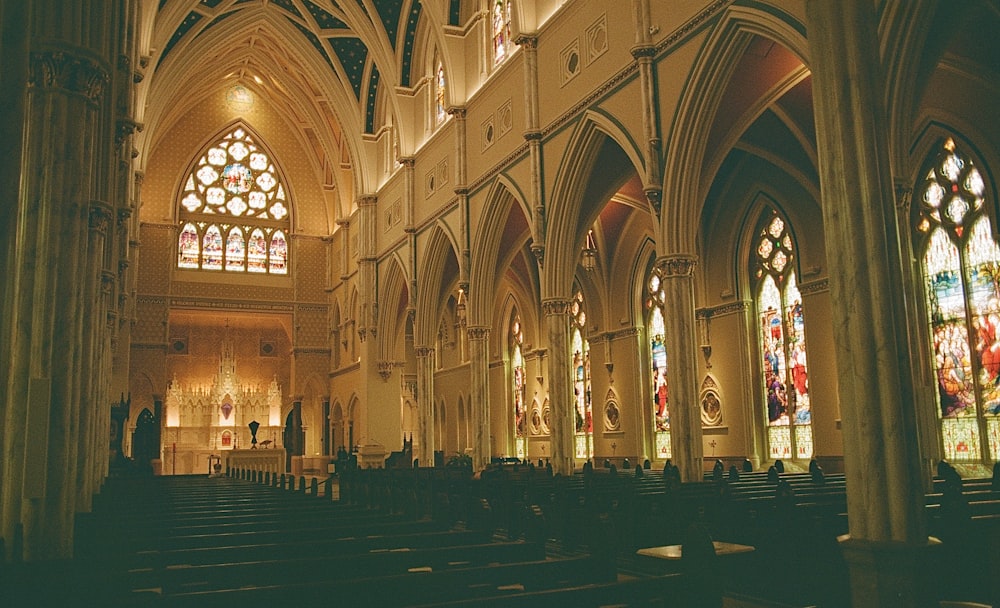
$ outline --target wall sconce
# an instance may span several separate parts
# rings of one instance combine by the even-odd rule
[[[582,252],[582,256],[581,263],[584,269],[588,271],[593,271],[596,266],[596,256],[597,252],[592,229],[587,234],[585,247]]]

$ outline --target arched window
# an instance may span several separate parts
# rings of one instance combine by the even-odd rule
[[[591,372],[589,343],[585,336],[586,316],[582,291],[577,288],[574,292],[570,310],[571,314],[571,347],[573,362],[573,385],[575,405],[575,458],[589,459],[593,454],[593,430],[592,407]]]
[[[647,319],[647,332],[650,348],[649,354],[652,384],[651,388],[654,428],[655,453],[658,458],[666,459],[672,457],[672,450],[670,438],[670,419],[667,376],[667,357],[665,345],[665,327],[664,323],[665,305],[665,296],[660,271],[654,267],[647,282],[646,297]]]
[[[282,275],[288,274],[288,252],[286,236],[290,223],[286,192],[274,164],[267,153],[258,146],[244,128],[236,127],[209,147],[196,162],[186,180],[181,197],[179,215],[181,228],[179,233],[177,265],[178,269],[197,269],[238,273],[248,272]]]
[[[446,85],[445,74],[443,64],[436,51],[435,53],[434,96],[434,113],[435,125],[439,125],[443,123],[447,117],[446,103],[445,101]]]
[[[755,247],[751,262],[756,283],[756,308],[758,320],[758,336],[762,369],[761,388],[766,409],[768,454],[771,459],[810,459],[813,453],[813,446],[802,298],[797,286],[794,268],[795,248],[787,223],[775,210],[767,210],[761,216],[753,243]]]
[[[1000,385],[1000,342],[997,337],[1000,324],[1000,253],[985,206],[986,187],[982,176],[972,160],[956,149],[954,141],[950,138],[944,142],[915,190],[916,249],[921,255],[932,359],[937,381],[936,393],[944,457],[952,461],[983,461],[1000,459]]]
[[[494,65],[499,65],[504,62],[511,52],[512,47],[510,37],[510,28],[511,0],[491,0],[492,4],[492,42],[494,58]]]
[[[525,385],[525,373],[522,349],[523,343],[523,330],[519,316],[515,314],[510,330],[511,360],[513,383],[512,387],[515,437],[515,454],[517,458],[524,459],[526,455],[526,437],[527,433],[526,424]]]

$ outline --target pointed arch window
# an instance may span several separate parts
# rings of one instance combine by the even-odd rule
[[[664,322],[665,306],[665,293],[660,269],[654,268],[648,278],[646,288],[647,328],[651,375],[651,388],[653,415],[655,449],[657,457],[664,459],[671,458],[669,395],[667,376],[667,356],[665,344],[665,326]]]
[[[755,247],[752,263],[756,282],[756,305],[761,366],[761,389],[766,409],[768,456],[773,459],[810,459],[813,454],[813,440],[802,298],[797,286],[795,268],[796,249],[787,221],[772,209],[763,213],[756,232]]]
[[[526,414],[525,396],[526,392],[524,359],[522,350],[523,346],[523,328],[519,317],[516,313],[510,327],[511,363],[513,383],[512,387],[515,440],[515,453],[516,457],[523,460],[526,456],[526,438],[527,434],[526,425],[527,421]]]
[[[494,66],[499,65],[505,61],[511,52],[512,46],[510,38],[511,6],[512,0],[492,0],[492,41],[494,60]]]
[[[434,113],[435,125],[441,125],[447,117],[446,102],[445,103],[446,86],[445,73],[443,63],[435,51],[434,94]]]
[[[250,272],[277,275],[288,275],[287,234],[290,226],[289,206],[284,185],[271,158],[242,127],[236,127],[207,148],[193,165],[180,197],[177,268],[241,273]]]
[[[573,363],[573,385],[575,409],[575,458],[590,459],[593,455],[593,425],[590,353],[589,342],[585,337],[587,319],[582,291],[577,287],[570,305],[571,321],[571,347]]]
[[[915,191],[916,250],[921,256],[930,352],[937,382],[936,399],[944,458],[949,460],[970,462],[1000,459],[1000,343],[997,336],[1000,325],[1000,252],[985,205],[986,186],[978,167],[948,138],[938,150]]]

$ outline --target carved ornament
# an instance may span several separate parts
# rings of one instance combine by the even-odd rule
[[[96,103],[101,100],[110,81],[108,70],[91,58],[75,55],[59,50],[31,53],[30,64],[30,82],[33,87],[52,89],[61,89],[70,93],[83,95],[90,101]]]

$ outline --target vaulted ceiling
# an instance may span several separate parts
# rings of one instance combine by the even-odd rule
[[[223,88],[240,83],[281,111],[328,155],[357,154],[361,136],[376,133],[385,117],[400,114],[395,94],[415,86],[413,65],[420,28],[428,29],[427,19],[439,32],[442,25],[457,25],[462,13],[461,0],[150,0],[145,21],[152,26],[143,49],[147,82],[141,103],[141,120],[152,133],[141,153],[155,145],[156,133],[169,128],[195,104]],[[345,132],[350,140],[341,141]]]

